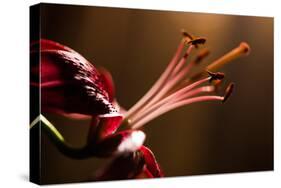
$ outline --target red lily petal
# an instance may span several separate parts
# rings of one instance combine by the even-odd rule
[[[99,116],[99,123],[96,130],[95,136],[97,140],[98,141],[103,139],[113,134],[114,134],[121,124],[123,117],[122,115],[118,113],[116,113],[106,116]]]
[[[31,87],[41,87],[42,97],[42,111],[54,109],[54,112],[61,111],[68,113],[77,113],[89,115],[111,114],[117,111],[113,105],[109,101],[109,96],[100,74],[95,67],[79,54],[69,48],[54,42],[46,40],[40,40],[43,47],[40,53],[41,58],[40,73],[36,72],[38,65],[32,64],[31,73],[32,73],[31,80]],[[33,82],[32,77],[37,78],[41,76],[41,83]],[[32,52],[31,58],[37,58],[39,52]],[[62,49],[64,50],[57,50]]]
[[[108,92],[110,102],[112,102],[114,100],[115,96],[115,88],[112,76],[108,70],[102,67],[99,67],[98,70],[101,75],[101,79],[102,79],[107,92]]]
[[[141,148],[145,138],[145,134],[141,131],[137,130],[128,130],[120,132],[119,132],[103,139],[99,142],[95,143],[95,145],[93,145],[93,153],[95,156],[104,157],[115,155],[118,155],[126,153],[131,153],[136,151]]]
[[[149,178],[162,177],[163,175],[158,164],[157,163],[153,154],[147,147],[143,146],[137,151],[132,153],[125,153],[122,155],[117,156],[113,161],[102,170],[98,171],[96,175],[96,180],[112,180],[129,179],[138,178],[136,179],[145,178]]]
[[[62,50],[70,52],[74,52],[77,53],[74,50],[68,47],[56,42],[50,40],[44,39],[40,39],[42,40],[32,42],[30,46],[31,47],[31,51],[33,51],[39,49],[42,51],[47,50]],[[40,48],[39,46],[40,44]]]
[[[88,145],[94,145],[98,142],[111,135],[114,134],[121,124],[123,117],[121,114],[117,113],[113,114],[112,113],[110,118],[110,116],[92,116],[92,120],[90,126],[90,128],[88,136]]]
[[[148,177],[152,175],[154,177],[163,177],[163,173],[160,168],[160,166],[159,166],[153,153],[150,149],[144,146],[143,145],[140,149],[140,151],[143,155],[145,161],[146,167],[148,171],[146,174],[148,175]]]
[[[115,180],[132,179],[136,177],[142,170],[144,165],[144,160],[141,153],[137,152],[132,152],[134,153],[127,153],[123,155],[120,155],[113,159],[109,165],[108,165],[103,169],[98,171],[95,176],[95,180],[99,180],[103,181],[108,180]]]
[[[84,114],[76,113],[67,113],[59,109],[45,107],[44,110],[44,112],[51,113],[53,113],[63,116],[63,117],[75,120],[91,120],[92,116]]]

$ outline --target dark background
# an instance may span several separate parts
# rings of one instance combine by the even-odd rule
[[[273,170],[273,18],[178,12],[129,9],[43,4],[41,8],[41,36],[64,44],[74,49],[95,65],[105,67],[112,73],[117,89],[117,98],[120,104],[128,109],[148,90],[163,71],[173,54],[181,38],[179,31],[183,28],[196,35],[207,37],[206,47],[210,48],[212,55],[206,60],[210,62],[236,46],[242,41],[248,42],[252,50],[250,55],[237,60],[220,70],[226,73],[226,81],[234,81],[237,87],[233,96],[223,105],[219,102],[209,102],[194,104],[180,108],[165,114],[145,125],[145,131],[147,135],[146,144],[152,149],[166,176],[177,176],[218,173],[269,170]],[[95,170],[107,161],[103,159],[73,160],[61,155],[43,133],[42,142],[42,177],[43,183],[54,183],[86,181],[94,174]],[[45,114],[50,121],[58,128],[69,142],[79,147],[85,142],[90,121],[80,121],[68,119],[49,114]]]

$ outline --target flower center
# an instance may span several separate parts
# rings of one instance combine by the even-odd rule
[[[213,73],[224,65],[236,58],[244,54],[248,53],[250,49],[247,43],[244,42],[206,67],[205,66],[206,71],[204,70],[196,74],[192,74],[193,68],[206,58],[209,53],[209,51],[205,49],[198,53],[194,60],[188,63],[187,62],[188,57],[193,49],[198,47],[198,45],[206,43],[204,38],[196,38],[185,32],[183,32],[183,38],[179,44],[175,54],[163,73],[147,93],[132,107],[129,110],[125,115],[124,121],[127,121],[129,126],[133,129],[138,129],[150,121],[163,114],[176,108],[197,102],[217,100],[223,102],[227,100],[232,92],[234,87],[233,83],[229,84],[223,96],[216,94],[209,94],[217,91],[217,85],[219,85],[224,77],[224,74],[219,72]],[[182,57],[179,56],[183,53]]]

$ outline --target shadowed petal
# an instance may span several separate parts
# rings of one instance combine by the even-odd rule
[[[97,141],[101,140],[113,134],[114,134],[121,124],[123,117],[121,114],[117,113],[113,113],[109,115],[99,116],[99,123],[96,129],[95,138],[96,136]]]
[[[143,146],[140,149],[134,152],[128,153],[124,153],[121,155],[119,155],[112,160],[106,167],[100,170],[96,173],[95,180],[112,180],[131,179],[135,179],[148,178],[163,177],[163,174],[160,169],[159,165],[158,165],[152,152],[147,147]]]
[[[125,153],[124,155],[120,155],[113,159],[109,165],[108,165],[103,169],[99,170],[96,174],[94,179],[97,180],[103,181],[108,180],[116,180],[131,179],[135,178],[137,174],[138,174],[142,171],[144,163],[144,160],[141,153],[137,152],[132,152],[134,153]]]
[[[115,98],[115,88],[112,76],[110,72],[106,69],[102,67],[99,67],[98,70],[101,76],[101,80],[102,79],[107,92],[108,92],[108,94],[110,102],[112,102]]]
[[[114,134],[121,124],[123,117],[121,114],[117,113],[114,113],[107,116],[92,116],[92,120],[91,122],[87,141],[89,146],[95,146],[98,142],[111,135]]]
[[[147,172],[144,173],[146,173],[148,177],[152,175],[154,177],[163,177],[163,172],[161,170],[159,165],[158,164],[154,155],[150,149],[144,146],[143,145],[140,149],[140,151],[143,155],[145,161],[146,167]]]
[[[42,111],[46,111],[84,114],[89,115],[109,114],[118,112],[109,100],[109,96],[102,78],[101,75],[95,67],[79,54],[69,48],[54,42],[46,40],[40,40],[42,47],[40,52],[33,51],[31,54],[31,61],[37,62],[32,58],[37,58],[39,53],[41,60],[40,67],[38,64],[32,63],[31,72],[31,87],[41,87],[42,99]],[[40,79],[32,79],[34,78],[38,78],[40,75],[41,83],[35,82]]]

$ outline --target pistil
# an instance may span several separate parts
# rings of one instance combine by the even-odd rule
[[[207,66],[206,70],[211,71],[216,71],[222,67],[223,66],[235,59],[243,55],[247,55],[249,53],[250,49],[249,45],[247,43],[243,42],[239,44],[240,45],[224,55],[223,56],[216,60],[208,66]]]

